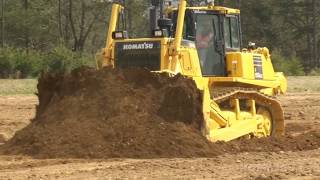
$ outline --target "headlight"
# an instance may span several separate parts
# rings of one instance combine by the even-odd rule
[[[115,34],[115,38],[118,39],[122,39],[123,37],[123,33],[121,32],[116,32]]]
[[[126,31],[114,31],[112,34],[112,38],[115,39],[124,39],[128,38],[128,35]]]
[[[168,31],[165,29],[160,30],[162,29],[155,29],[157,30],[153,30],[153,36],[156,37],[167,37],[168,35]]]
[[[163,35],[162,30],[155,30],[154,32],[154,36],[157,37],[162,37]]]

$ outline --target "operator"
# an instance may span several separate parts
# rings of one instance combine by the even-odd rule
[[[211,27],[213,26],[209,24],[204,24],[200,30],[200,31],[196,36],[196,45],[198,50],[201,66],[204,67],[205,65],[206,60],[210,44],[213,38],[213,32]]]

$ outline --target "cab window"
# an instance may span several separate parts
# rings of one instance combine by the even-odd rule
[[[195,41],[195,32],[194,28],[195,28],[193,16],[192,12],[187,10],[186,13],[184,21],[183,32],[183,39],[193,41]],[[173,13],[168,16],[173,20],[173,28],[172,37],[176,36],[175,35],[176,28],[177,24],[178,13],[179,12],[175,11]]]
[[[226,16],[224,20],[224,30],[225,46],[227,50],[239,50],[240,48],[240,32],[239,21],[237,16]]]
[[[229,18],[225,18],[224,21],[224,30],[225,46],[227,48],[232,48],[232,44],[231,40],[232,41],[231,37],[230,26],[230,20]]]

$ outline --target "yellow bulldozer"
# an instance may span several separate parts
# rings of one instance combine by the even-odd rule
[[[257,137],[280,136],[284,134],[284,113],[281,105],[275,96],[287,92],[287,81],[282,72],[274,72],[268,48],[255,47],[255,43],[250,43],[248,47],[243,48],[240,15],[240,10],[218,6],[215,6],[213,2],[208,2],[200,7],[189,7],[187,0],[180,0],[177,6],[173,6],[170,1],[152,0],[153,9],[160,9],[160,17],[156,17],[157,12],[150,13],[151,22],[156,22],[152,27],[150,36],[145,38],[130,38],[127,31],[121,26],[124,9],[124,4],[120,1],[113,3],[106,44],[103,50],[103,61],[102,66],[111,66],[115,68],[128,68],[133,67],[146,68],[154,72],[164,72],[173,75],[180,74],[186,77],[193,79],[203,96],[202,105],[204,120],[202,130],[203,135],[210,141],[228,141],[242,137]]]

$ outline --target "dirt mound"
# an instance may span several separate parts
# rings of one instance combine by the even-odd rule
[[[39,105],[37,109],[36,117],[29,126],[17,133],[5,146],[7,153],[20,154],[26,154],[38,157],[51,158],[57,157],[90,158],[125,157],[180,157],[213,155],[210,145],[199,131],[202,122],[201,95],[194,82],[179,75],[172,78],[165,74],[156,74],[143,70],[134,69],[121,71],[110,69],[105,69],[98,71],[87,68],[82,68],[65,75],[45,74],[40,78],[38,86]]]
[[[296,151],[320,148],[320,132],[311,132],[295,137],[289,135],[278,139],[269,139],[238,140],[228,143],[210,143],[202,135],[200,131],[202,121],[203,123],[201,94],[192,80],[179,75],[171,77],[165,74],[156,74],[140,69],[119,70],[111,69],[96,70],[88,68],[81,68],[69,74],[45,74],[39,79],[38,90],[39,103],[35,118],[27,127],[16,133],[16,135],[2,147],[2,153],[9,154],[20,154],[29,155],[39,158],[115,158],[119,157],[132,158],[186,157],[208,157],[226,153],[235,153],[253,151]]]
[[[311,150],[320,148],[320,132],[318,131],[313,131],[311,132],[303,133],[297,136],[287,135],[282,137],[274,138],[266,138],[246,140],[239,140],[231,142],[227,144],[227,149],[232,146],[232,153],[243,152],[268,152],[291,151],[300,151]]]
[[[4,134],[0,134],[0,144],[3,143],[5,143],[8,139]]]

